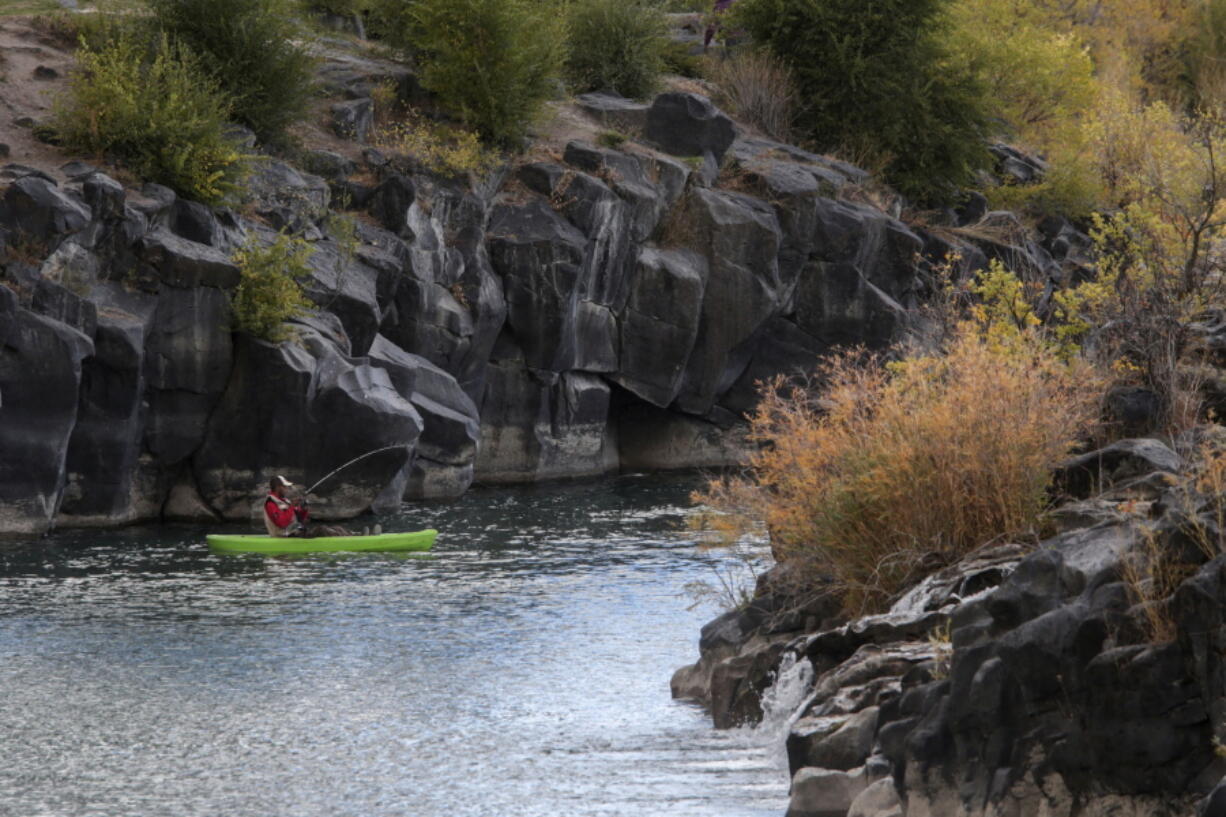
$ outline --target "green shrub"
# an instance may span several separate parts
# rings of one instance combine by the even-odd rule
[[[705,76],[705,60],[703,56],[690,53],[691,44],[666,39],[662,52],[663,68],[665,72],[688,78],[701,78]]]
[[[532,0],[409,0],[383,6],[384,32],[393,46],[412,54],[417,61],[422,85],[439,98],[441,104],[487,141],[511,145],[522,138],[546,99],[552,95],[562,60],[562,24],[556,11]]]
[[[244,174],[244,163],[233,145],[222,134],[230,113],[229,101],[189,51],[160,37],[150,58],[147,44],[124,34],[99,51],[83,45],[78,54],[78,68],[65,95],[57,103],[53,122],[64,146],[83,153],[109,155],[123,162],[142,178],[169,186],[186,197],[216,204],[234,189]]]
[[[955,70],[942,46],[947,0],[741,0],[729,10],[728,28],[742,28],[791,68],[804,105],[797,124],[822,150],[848,150],[860,156],[877,156],[889,182],[906,195],[922,200],[939,199],[972,181],[975,170],[990,163],[983,143],[987,125],[986,102],[979,82],[968,72]]]
[[[149,0],[156,21],[173,39],[200,55],[203,65],[234,101],[233,116],[266,140],[281,134],[286,127],[304,116],[311,97],[314,60],[300,44],[303,33],[293,15],[295,8],[293,0]]]
[[[571,7],[568,17],[566,71],[568,79],[576,91],[611,91],[627,97],[642,98],[654,91],[664,66],[666,25],[664,15],[651,0],[579,0]]]
[[[625,142],[627,137],[623,134],[617,131],[607,130],[601,130],[596,137],[596,141],[599,146],[614,149],[619,149]]]
[[[260,246],[254,236],[234,254],[234,260],[240,268],[242,279],[233,299],[234,328],[271,342],[283,341],[288,336],[283,322],[309,310],[313,306],[303,291],[300,281],[311,273],[307,261],[313,250],[304,240],[281,233],[271,245]]]

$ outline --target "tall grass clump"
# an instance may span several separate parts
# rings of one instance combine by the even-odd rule
[[[909,357],[893,364],[851,353],[835,357],[824,367],[821,389],[767,390],[751,421],[752,437],[763,445],[753,457],[749,477],[714,482],[699,499],[715,510],[725,527],[755,518],[765,520],[776,560],[792,563],[815,580],[831,578],[850,614],[880,611],[912,584],[979,547],[1003,536],[1024,536],[1038,529],[1052,467],[1066,456],[1097,416],[1098,388],[1081,366],[1066,364],[1034,333],[1021,332],[1005,345],[968,323],[955,334],[943,355]]]
[[[512,146],[522,139],[544,103],[555,91],[563,56],[563,20],[551,4],[525,0],[408,0],[402,3],[385,3],[381,9],[389,44],[411,55],[418,67],[422,86],[437,96],[442,106],[487,142]]]
[[[292,0],[148,0],[156,22],[171,38],[200,56],[202,66],[232,99],[234,117],[265,140],[277,137],[290,125],[304,116],[311,97],[314,61],[302,45],[303,31],[295,17],[296,5]]]
[[[799,98],[793,73],[785,64],[765,51],[742,50],[722,59],[709,59],[706,64],[706,77],[718,87],[720,102],[740,118],[761,130],[764,134],[781,141],[791,141],[799,109]]]
[[[232,256],[241,270],[241,280],[233,299],[234,328],[270,342],[279,342],[287,337],[285,321],[304,313],[313,306],[303,291],[301,281],[311,273],[307,263],[313,248],[304,240],[281,233],[270,245],[262,246],[254,236]]]
[[[577,92],[610,91],[631,98],[645,98],[655,89],[664,66],[666,40],[666,23],[663,13],[653,0],[578,0],[569,8],[567,46],[565,66],[569,82]]]
[[[952,60],[946,41],[948,0],[741,0],[729,10],[727,27],[743,29],[792,70],[804,105],[797,123],[820,149],[867,158],[884,169],[885,180],[904,194],[920,201],[941,200],[974,181],[974,171],[990,164],[983,142],[988,130],[988,103],[982,82],[972,72],[960,69]]]
[[[115,157],[143,179],[167,185],[186,197],[209,203],[218,203],[234,190],[245,173],[242,157],[222,133],[231,111],[230,101],[192,53],[162,37],[151,50],[143,39],[121,34],[99,50],[83,45],[77,55],[78,67],[64,96],[57,102],[53,125],[66,148],[88,154]]]

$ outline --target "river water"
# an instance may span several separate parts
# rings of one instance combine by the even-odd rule
[[[442,532],[431,556],[360,555],[288,558],[210,556],[200,527],[134,528],[111,532],[62,532],[37,542],[0,544],[0,814],[16,817],[241,817],[265,815],[292,817],[487,817],[616,815],[620,817],[776,817],[786,809],[787,773],[776,726],[717,732],[701,709],[669,699],[671,671],[696,659],[698,630],[718,609],[692,609],[683,588],[741,564],[727,553],[700,550],[685,527],[692,477],[626,476],[599,482],[473,491],[455,503],[414,507],[382,522],[388,530],[435,527]]]

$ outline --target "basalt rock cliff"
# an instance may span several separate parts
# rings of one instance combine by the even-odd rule
[[[159,519],[245,519],[270,474],[308,483],[366,450],[393,448],[347,469],[318,499],[320,517],[346,517],[409,498],[456,497],[474,481],[521,482],[634,469],[727,465],[744,456],[741,423],[761,380],[812,369],[821,354],[836,345],[884,346],[896,338],[928,288],[930,262],[958,249],[966,269],[1004,255],[1058,282],[1078,263],[1076,231],[1059,223],[1046,235],[1027,235],[1008,213],[989,213],[974,198],[947,223],[1005,226],[974,239],[912,228],[868,194],[869,174],[848,164],[757,136],[698,94],[673,90],[645,103],[592,94],[560,107],[570,136],[538,145],[483,178],[445,178],[361,142],[371,134],[371,89],[382,80],[412,84],[404,70],[342,49],[325,50],[320,83],[336,99],[324,111],[333,143],[256,161],[242,206],[210,208],[155,185],[121,184],[112,170],[73,160],[51,168],[15,162],[0,168],[0,532],[40,532],[55,526],[112,525]],[[303,283],[317,311],[295,322],[291,340],[275,345],[232,330],[231,299],[240,278],[232,253],[252,238],[269,243],[282,230],[312,242],[311,276]],[[340,209],[357,217],[357,247],[343,245],[328,229],[329,215]],[[629,137],[615,148],[599,146],[598,133],[612,127]],[[235,130],[246,151],[259,151],[248,134]]]

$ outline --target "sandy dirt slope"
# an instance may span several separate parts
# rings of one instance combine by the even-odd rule
[[[0,164],[17,163],[42,169],[61,179],[57,169],[71,158],[57,148],[38,141],[34,136],[32,124],[46,122],[51,116],[54,97],[62,91],[75,62],[63,39],[57,37],[34,17],[0,17],[0,145],[7,146],[7,158],[4,147],[0,147]]]

